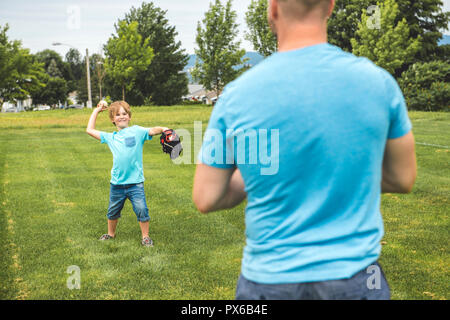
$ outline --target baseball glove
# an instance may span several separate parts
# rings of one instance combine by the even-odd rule
[[[173,129],[168,129],[163,132],[160,137],[160,144],[161,142],[163,152],[166,153],[170,154],[170,157],[172,160],[177,158],[181,153],[183,150],[179,136],[176,133]]]

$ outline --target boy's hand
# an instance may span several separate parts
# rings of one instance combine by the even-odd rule
[[[105,101],[103,100],[99,102],[96,108],[97,111],[100,112],[101,112],[107,109],[108,107],[108,103]]]

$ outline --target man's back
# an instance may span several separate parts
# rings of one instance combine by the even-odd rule
[[[347,278],[377,260],[380,250],[380,241],[383,235],[383,226],[379,207],[380,201],[383,156],[386,140],[402,136],[411,130],[411,126],[400,90],[391,76],[365,59],[356,57],[328,44],[321,44],[290,51],[276,53],[227,86],[211,117],[209,128],[216,128],[225,133],[228,128],[228,141],[250,130],[278,130],[279,136],[278,146],[272,145],[267,138],[269,152],[279,150],[276,174],[261,174],[265,165],[239,161],[239,147],[234,159],[242,175],[248,197],[246,212],[246,230],[247,240],[242,265],[242,273],[247,279],[262,283],[285,283],[319,281]],[[253,151],[246,143],[246,161]]]

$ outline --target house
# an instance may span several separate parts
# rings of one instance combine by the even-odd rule
[[[217,100],[217,96],[215,92],[215,91],[206,90],[202,85],[195,84],[191,84],[189,85],[188,86],[188,95],[184,96],[182,100],[198,101],[202,102],[202,103],[210,105],[214,105]]]
[[[77,91],[73,91],[68,94],[68,99],[72,101],[72,104],[79,104],[78,101],[78,95]]]
[[[30,109],[32,105],[32,100],[33,99],[29,98],[25,100],[20,100],[15,103],[8,102],[4,102],[1,108],[1,112],[3,113],[8,112],[22,112],[26,110],[24,109]]]

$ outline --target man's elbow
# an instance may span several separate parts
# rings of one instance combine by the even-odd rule
[[[409,174],[409,175],[404,177],[398,181],[397,182],[395,188],[395,192],[397,193],[406,194],[412,192],[415,182],[417,173],[414,171]]]
[[[404,180],[403,182],[400,188],[401,188],[401,192],[399,193],[404,193],[406,194],[412,192],[415,183],[416,177],[416,172],[413,172],[409,178]]]
[[[210,213],[210,212],[214,211],[214,209],[212,204],[205,196],[203,192],[194,189],[192,196],[193,201],[198,211],[204,214]]]
[[[198,211],[204,214],[210,213],[212,210],[212,206],[210,206],[206,200],[202,197],[197,195],[194,192],[193,197],[193,201]]]
[[[203,214],[207,214],[213,211],[210,206],[205,205],[201,204],[198,204],[196,203],[197,210],[201,213]]]

